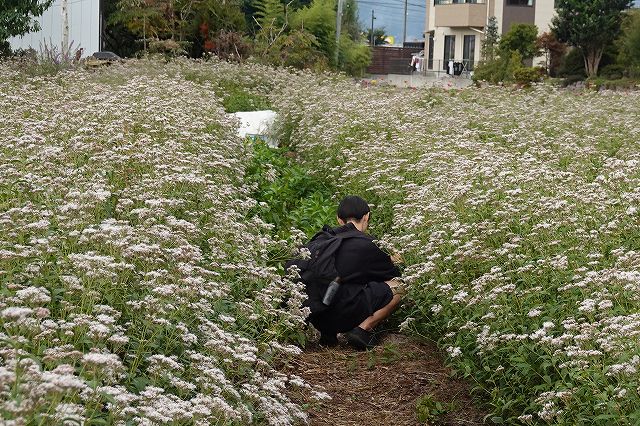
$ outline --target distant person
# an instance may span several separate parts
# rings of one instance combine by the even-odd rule
[[[390,316],[400,303],[401,295],[399,291],[401,274],[389,255],[380,249],[373,241],[373,237],[366,234],[371,216],[369,205],[359,196],[348,196],[340,202],[337,212],[337,220],[340,226],[332,229],[325,226],[324,230],[333,235],[348,234],[354,237],[344,239],[335,253],[335,269],[339,278],[339,286],[333,302],[324,310],[310,315],[309,320],[321,333],[320,344],[329,346],[337,344],[337,333],[344,333],[347,340],[351,345],[359,349],[370,349],[378,343],[378,339],[372,331],[379,323]]]

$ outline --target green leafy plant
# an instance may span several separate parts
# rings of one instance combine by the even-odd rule
[[[254,212],[268,223],[274,225],[273,234],[286,239],[290,234],[292,227],[303,231],[309,238],[325,224],[335,224],[335,207],[333,197],[335,190],[327,182],[312,175],[309,170],[288,156],[286,150],[282,148],[277,149],[271,148],[261,140],[253,141],[254,156],[251,163],[247,169],[247,180],[255,185],[254,196],[259,203]]]
[[[39,24],[34,18],[42,15],[52,4],[53,0],[15,0],[8,2],[4,1],[0,3],[0,42],[4,42],[9,38],[13,36],[18,36],[34,30],[36,31],[40,28]]]
[[[416,414],[418,421],[422,424],[428,425],[441,424],[443,416],[452,411],[456,407],[451,403],[445,403],[438,401],[431,395],[427,394],[419,398],[416,403]]]
[[[530,86],[532,82],[537,82],[541,80],[541,75],[539,69],[535,67],[523,67],[517,68],[514,72],[514,78],[515,82],[523,86]]]
[[[538,49],[536,45],[538,30],[537,26],[530,24],[514,24],[507,33],[503,35],[499,43],[499,52],[501,56],[510,56],[513,51],[517,52],[521,55],[522,59],[529,59],[538,54]]]

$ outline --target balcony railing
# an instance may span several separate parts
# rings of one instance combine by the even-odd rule
[[[486,0],[435,0],[434,4],[437,5],[462,4],[486,4]]]

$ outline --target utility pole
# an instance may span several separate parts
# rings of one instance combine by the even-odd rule
[[[343,12],[344,0],[338,0],[338,7],[336,17],[336,46],[335,59],[336,65],[338,64],[339,56],[340,42],[341,32],[342,16]]]
[[[376,19],[374,14],[374,10],[372,8],[371,17],[371,47],[373,47],[375,46],[374,41],[374,20]]]
[[[406,41],[407,25],[407,12],[408,0],[404,0],[404,17],[403,36],[403,48]]]
[[[68,0],[62,0],[61,6],[62,18],[62,45],[63,55],[67,55],[69,52],[69,34],[68,11]]]

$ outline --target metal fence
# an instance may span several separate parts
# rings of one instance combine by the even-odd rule
[[[434,4],[436,5],[457,4],[485,4],[487,0],[435,0]]]
[[[432,60],[424,59],[420,68],[413,72],[426,76],[440,77],[446,75],[459,76],[465,78],[471,78],[475,69],[479,62],[466,59],[456,59],[448,61],[440,60]]]

